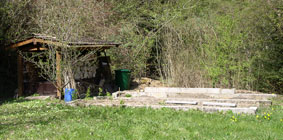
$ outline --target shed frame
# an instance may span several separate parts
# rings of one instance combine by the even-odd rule
[[[61,93],[60,89],[62,89],[62,80],[60,72],[61,70],[61,64],[60,66],[61,58],[60,47],[66,45],[71,48],[74,47],[80,50],[94,50],[103,51],[111,48],[120,46],[120,43],[99,40],[87,41],[81,42],[83,41],[70,41],[72,42],[61,41],[57,40],[56,37],[38,34],[33,34],[32,37],[27,38],[21,41],[19,41],[9,46],[7,49],[11,50],[15,50],[25,52],[39,52],[48,50],[48,48],[42,46],[47,45],[53,45],[57,47],[56,50],[56,81],[58,87],[57,90],[57,97],[61,98]],[[17,60],[18,88],[17,92],[18,96],[23,96],[24,87],[23,66],[23,60],[22,56],[18,53]]]

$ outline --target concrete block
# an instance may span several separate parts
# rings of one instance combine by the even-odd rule
[[[257,110],[257,107],[250,107],[250,109]]]
[[[167,98],[167,93],[163,92],[153,92],[149,93],[146,95],[151,96],[157,98]]]
[[[128,92],[130,93],[126,92],[126,94],[131,94],[133,98],[134,97],[146,96],[147,95],[143,92]]]
[[[117,92],[112,93],[112,96],[114,99],[119,97],[122,93],[121,91],[117,91]]]
[[[234,103],[226,103],[212,102],[203,102],[203,106],[216,106],[229,107],[236,107],[236,104]]]
[[[228,99],[218,98],[214,99],[208,98],[170,98],[166,100],[175,101],[195,101],[199,103],[197,104],[201,104],[203,102],[210,102],[227,103],[234,103],[238,106],[236,107],[248,107],[252,106],[259,107],[263,107],[261,106],[267,107],[271,105],[272,103],[272,101],[268,100],[262,100],[246,99]]]
[[[202,110],[206,112],[219,112],[224,111],[222,112],[232,111],[233,113],[237,113],[237,114],[241,113],[250,114],[255,114],[257,110],[257,107],[245,108],[225,108],[217,107],[219,108],[211,107],[203,107]]]
[[[270,94],[236,94],[234,95],[238,97],[236,98],[249,99],[260,99],[264,100],[271,99],[275,97],[276,97],[276,95]]]
[[[233,89],[221,89],[221,94],[235,94],[235,91],[237,90]]]
[[[167,101],[164,103],[169,104],[183,104],[196,105],[199,103],[195,101]]]
[[[146,87],[145,90],[145,92],[149,93],[152,92],[158,92],[175,93],[202,93],[219,94],[235,94],[236,89],[229,89],[213,88],[183,88],[171,87],[173,88],[169,87]]]
[[[162,87],[146,87],[145,90],[146,93],[160,92],[171,93],[206,93],[215,94],[219,94],[221,93],[221,89],[219,88],[178,88]],[[224,92],[228,92],[226,91],[224,90]]]
[[[221,92],[220,93],[221,89],[219,88],[206,88],[207,91],[204,93],[215,94],[220,94]],[[201,93],[201,92],[200,91],[200,93]]]
[[[271,99],[275,97],[276,97],[276,95],[268,94],[221,94],[203,93],[169,93],[168,92],[167,97],[172,98],[187,98],[204,99],[243,99],[260,100],[264,100]]]
[[[181,110],[185,111],[193,109],[198,109],[198,107],[194,106],[161,106],[161,108],[169,108],[177,110]]]

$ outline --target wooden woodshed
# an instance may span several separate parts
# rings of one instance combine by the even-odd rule
[[[45,95],[55,94],[59,97],[61,97],[61,92],[54,87],[51,83],[37,76],[35,72],[31,72],[30,68],[31,69],[35,70],[36,68],[32,66],[29,62],[24,61],[21,55],[18,53],[17,63],[18,87],[18,96],[23,96],[25,92],[30,92],[37,93]],[[8,47],[9,50],[18,50],[22,52],[39,52],[45,51],[49,48],[43,46],[48,45],[60,46],[60,41],[56,40],[56,38],[51,36],[44,35],[38,34],[33,34],[32,36],[21,41],[15,43]],[[111,75],[110,66],[109,67],[110,60],[108,56],[106,56],[106,51],[104,51],[113,47],[117,47],[121,44],[107,41],[96,40],[92,41],[88,41],[81,42],[83,41],[78,42],[74,41],[75,42],[66,42],[70,47],[75,46],[79,49],[83,50],[86,49],[96,50],[98,52],[104,53],[104,56],[100,56],[101,63],[107,64],[100,67],[100,71],[105,75]],[[92,67],[92,69],[87,72],[83,72],[80,74],[75,75],[77,79],[87,79],[95,77],[95,72],[98,67]],[[61,65],[60,64],[61,58],[60,49],[56,50],[56,69],[59,73]],[[62,85],[62,80],[60,75],[56,79],[57,85]],[[82,72],[83,70],[86,68],[82,68]],[[36,78],[29,78],[34,77]]]

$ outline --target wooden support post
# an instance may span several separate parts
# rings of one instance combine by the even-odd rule
[[[17,64],[17,72],[18,76],[17,74],[18,80],[18,94],[19,98],[21,96],[23,96],[23,89],[24,91],[23,87],[23,83],[24,85],[23,80],[23,60],[21,55],[19,54],[18,53]]]
[[[56,50],[56,75],[57,89],[57,98],[58,96],[60,100],[61,98],[62,85],[61,72],[61,63],[60,65],[61,61],[61,55],[58,50],[57,52]]]

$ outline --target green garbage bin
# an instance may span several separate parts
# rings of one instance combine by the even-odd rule
[[[128,90],[130,87],[130,83],[131,71],[127,69],[118,69],[120,70],[115,70],[115,80],[116,84],[120,89],[121,91],[126,90]]]

